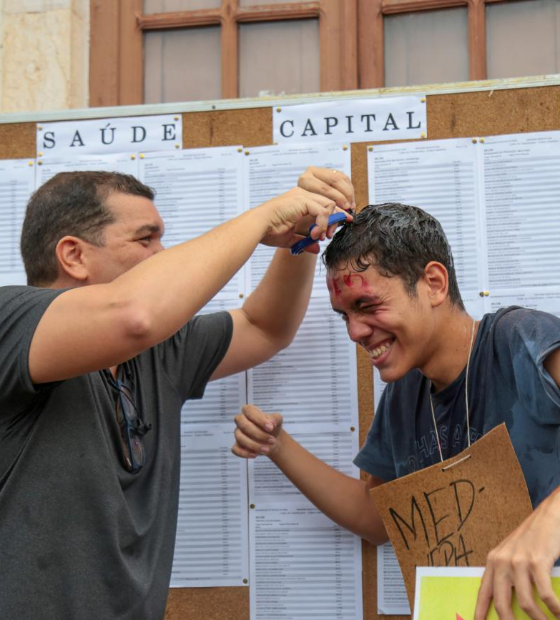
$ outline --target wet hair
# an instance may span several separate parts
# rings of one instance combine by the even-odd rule
[[[153,190],[132,176],[114,172],[96,171],[61,172],[42,185],[32,196],[28,203],[21,236],[21,252],[27,276],[28,284],[32,286],[48,286],[56,280],[59,274],[56,247],[60,239],[68,235],[77,237],[99,247],[104,245],[104,230],[106,226],[116,221],[115,214],[106,206],[106,199],[114,192],[145,197],[153,200],[155,194]]]
[[[334,236],[324,253],[323,261],[328,271],[349,268],[361,273],[371,266],[375,267],[383,277],[400,277],[408,294],[414,298],[417,293],[417,283],[429,261],[436,261],[442,264],[448,272],[449,288],[448,292],[451,303],[461,309],[465,310],[458,286],[452,254],[447,239],[439,221],[421,209],[416,207],[395,203],[387,203],[376,205],[368,205],[355,216],[353,221],[344,224]]]

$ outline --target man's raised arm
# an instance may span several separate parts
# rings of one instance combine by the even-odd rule
[[[288,250],[278,249],[263,279],[255,290],[247,299],[241,309],[231,311],[234,323],[232,341],[226,355],[212,376],[213,380],[251,368],[269,359],[291,343],[302,321],[308,306],[313,284],[318,246],[314,245],[310,252],[293,257]],[[339,208],[347,210],[355,206],[354,189],[350,179],[343,173],[328,169],[310,167],[299,179],[297,186],[333,201]],[[326,231],[325,236],[330,238],[334,233],[335,225]]]
[[[328,217],[337,207],[332,199],[300,188],[296,188],[219,226],[200,237],[158,253],[141,262],[110,283],[80,287],[62,293],[50,305],[40,320],[32,340],[29,357],[29,371],[33,383],[57,381],[119,364],[169,337],[181,327],[221,289],[246,262],[259,242],[289,248],[302,237],[296,233],[296,226],[302,222],[314,221],[317,225],[313,233],[315,238],[327,233]]]

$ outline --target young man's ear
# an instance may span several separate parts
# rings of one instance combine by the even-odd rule
[[[88,272],[84,254],[85,243],[82,239],[72,236],[65,236],[59,240],[55,251],[62,277],[70,278],[79,282],[84,282],[88,276]]]
[[[429,298],[433,307],[438,307],[445,301],[448,296],[448,290],[449,286],[447,269],[440,263],[436,261],[431,261],[425,266],[423,278],[427,286]]]

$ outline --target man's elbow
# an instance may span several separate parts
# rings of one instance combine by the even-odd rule
[[[389,539],[385,531],[381,532],[377,531],[367,531],[362,537],[366,542],[374,546],[382,545],[389,541]]]
[[[143,305],[135,303],[125,304],[125,305],[118,310],[118,317],[117,321],[121,328],[121,333],[124,339],[129,342],[133,349],[144,350],[156,344],[160,341],[164,339],[158,332],[158,324]]]
[[[284,350],[290,346],[293,342],[295,338],[297,331],[287,334],[281,334],[277,336],[274,340],[274,345],[277,350],[275,354],[280,352]]]

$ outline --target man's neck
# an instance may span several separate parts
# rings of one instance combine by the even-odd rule
[[[452,383],[461,373],[466,366],[471,350],[471,342],[473,349],[479,324],[474,323],[474,335],[473,331],[473,319],[466,312],[452,311],[441,324],[441,329],[438,335],[438,344],[433,354],[424,367],[420,369],[425,376],[430,379],[436,391],[440,391]]]

